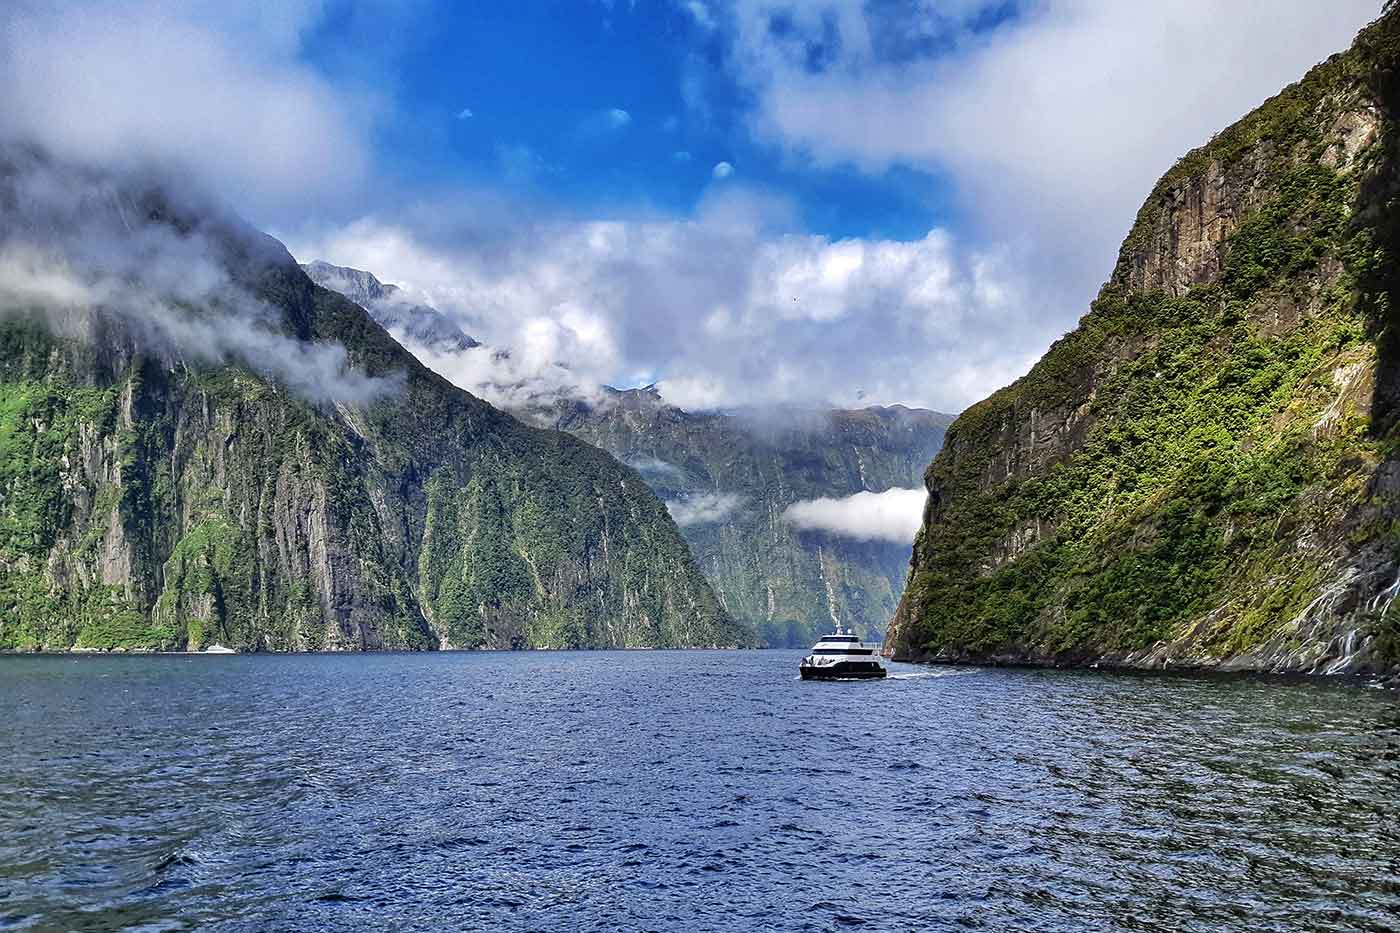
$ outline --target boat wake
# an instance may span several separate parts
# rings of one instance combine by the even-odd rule
[[[850,683],[864,681],[871,683],[894,681],[913,681],[927,679],[938,679],[964,675],[974,673],[976,669],[970,668],[939,668],[926,671],[889,672],[886,677],[876,680],[865,678],[829,678],[834,682],[841,682]],[[800,676],[792,679],[799,681],[804,679]]]
[[[973,673],[975,669],[943,668],[933,670],[905,672],[888,672],[887,680],[914,680],[940,678],[963,675]]]

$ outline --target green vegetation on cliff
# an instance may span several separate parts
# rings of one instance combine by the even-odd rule
[[[1027,376],[961,415],[925,477],[932,498],[893,636],[904,656],[1234,666],[1313,670],[1385,666],[1391,650],[1400,506],[1396,459],[1392,294],[1397,255],[1394,97],[1398,16],[1390,14],[1366,31],[1351,52],[1334,58],[1175,166],[1158,184],[1126,241],[1113,277],[1075,331],[1056,343]]]
[[[748,644],[754,639],[719,606],[664,506],[637,475],[600,451],[563,434],[527,427],[425,370],[355,304],[310,282],[278,243],[221,218],[183,214],[159,196],[119,190],[124,221],[136,216],[179,244],[210,243],[234,292],[276,316],[257,323],[251,345],[290,352],[314,363],[325,347],[345,347],[344,371],[377,388],[365,401],[316,398],[258,370],[260,359],[209,360],[160,343],[160,333],[199,333],[225,311],[215,306],[163,308],[164,318],[139,319],[94,306],[65,307],[63,317],[31,303],[0,307],[0,650],[198,648],[217,642],[245,650],[471,647],[644,647]],[[0,181],[17,185],[26,167],[21,157],[0,174]],[[29,232],[7,217],[5,248]],[[1,210],[23,201],[0,196]]]
[[[940,445],[948,415],[899,407],[855,410],[754,412],[687,412],[664,402],[653,388],[623,391],[607,390],[602,401],[561,403],[550,414],[553,425],[599,446],[634,466],[675,511],[685,538],[727,610],[775,646],[808,646],[836,620],[878,639],[900,597],[909,562],[909,544],[852,538],[798,528],[784,519],[785,509],[797,501],[916,486],[921,470]]]
[[[774,646],[808,646],[837,620],[879,640],[900,596],[908,569],[908,541],[859,540],[793,527],[782,516],[797,501],[916,486],[951,417],[934,412],[896,407],[857,410],[685,411],[662,400],[655,387],[621,391],[603,388],[600,398],[525,405],[521,417],[574,434],[634,466],[648,483],[674,509],[683,534],[725,608]],[[461,354],[479,346],[434,308],[418,305],[410,316],[403,305],[383,300],[396,291],[369,273],[316,261],[303,267],[314,280],[353,299],[390,330],[444,354]],[[566,630],[538,636],[551,643],[567,639],[574,623],[559,618]]]

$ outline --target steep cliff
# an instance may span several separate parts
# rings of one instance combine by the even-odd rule
[[[1341,672],[1387,669],[1400,655],[1400,463],[1395,292],[1400,271],[1400,157],[1396,122],[1400,93],[1400,13],[1390,10],[1345,53],[1334,57],[1170,169],[1142,207],[1111,277],[1076,330],[1055,344],[1027,376],[968,410],[953,425],[925,477],[930,496],[906,591],[888,640],[899,657]]]
[[[311,282],[279,244],[164,184],[85,171],[13,147],[0,153],[0,649],[198,648],[213,642],[255,650],[469,647],[735,645],[753,639],[721,609],[663,505],[635,472],[566,434],[527,427],[424,369],[357,305]]]
[[[729,613],[756,628],[772,646],[805,646],[837,621],[878,638],[899,598],[910,558],[908,543],[857,539],[798,527],[784,518],[786,509],[797,501],[916,486],[921,470],[939,446],[950,416],[902,407],[828,411],[734,412],[688,412],[666,403],[653,388],[623,391],[607,390],[599,401],[559,403],[552,412],[553,425],[598,445],[637,469],[672,509],[700,565]]]
[[[909,561],[908,541],[864,540],[796,527],[785,519],[786,508],[800,501],[917,486],[922,470],[939,447],[952,416],[900,406],[849,411],[806,409],[771,411],[688,412],[666,402],[654,387],[621,391],[603,387],[596,398],[525,402],[514,412],[527,421],[565,431],[594,444],[634,467],[672,510],[684,536],[724,607],[773,646],[808,646],[836,620],[878,640],[902,593]],[[407,331],[401,312],[383,298],[395,292],[369,273],[314,260],[303,267],[316,281],[353,299],[393,333],[404,333],[408,347],[425,346],[426,340]],[[439,341],[428,359],[455,352]],[[436,310],[419,305],[440,321],[448,318]],[[529,392],[507,393],[521,399]]]

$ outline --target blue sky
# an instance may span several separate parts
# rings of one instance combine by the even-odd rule
[[[543,198],[582,214],[601,215],[656,211],[688,216],[713,182],[715,165],[729,163],[735,180],[781,194],[793,202],[796,226],[832,237],[921,238],[931,227],[957,222],[947,183],[936,171],[895,165],[871,174],[849,165],[819,165],[752,137],[747,124],[755,100],[728,69],[729,39],[718,8],[713,27],[702,24],[684,5],[650,0],[611,3],[432,3],[394,37],[393,59],[380,64],[392,81],[399,108],[374,140],[384,167],[404,183],[489,187]],[[354,49],[372,38],[374,28],[349,5],[336,5],[306,38],[305,57],[330,74],[358,65]],[[939,48],[931,45],[890,50],[892,55],[932,57]],[[1011,16],[1013,3],[977,24],[984,29]],[[820,43],[812,43],[814,68],[820,61]]]
[[[658,381],[664,396],[688,409],[780,403],[855,405],[900,403],[956,412],[1017,378],[1085,312],[1143,198],[1171,163],[1350,41],[1381,0],[1175,0],[1144,4],[1094,0],[527,0],[510,3],[402,0],[14,0],[0,7],[0,137],[24,138],[71,160],[186,174],[285,242],[295,256],[366,269],[444,311],[492,349],[445,360],[408,347],[458,385],[496,401]]]

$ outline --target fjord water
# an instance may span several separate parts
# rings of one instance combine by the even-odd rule
[[[1015,670],[895,668],[886,682],[831,684],[797,680],[798,652],[616,652],[316,656],[0,658],[0,920],[9,925],[72,929],[220,927],[232,929],[439,928],[607,930],[834,929],[1069,929],[1380,928],[1400,917],[1400,704],[1392,693],[1349,685]]]

